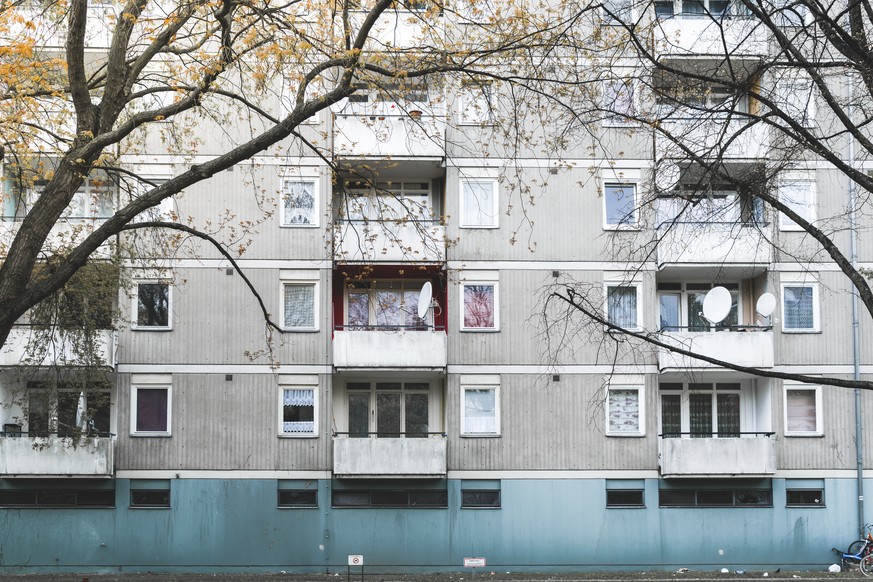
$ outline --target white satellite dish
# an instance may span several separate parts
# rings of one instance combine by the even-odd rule
[[[756,310],[762,317],[769,317],[774,311],[776,307],[776,297],[771,293],[768,292],[761,295],[756,302]]]
[[[420,320],[426,317],[428,310],[431,306],[432,296],[432,285],[430,281],[426,281],[423,285],[419,293],[417,313]]]
[[[703,316],[712,323],[717,324],[726,318],[730,311],[732,302],[731,293],[724,287],[718,286],[711,289],[706,295],[703,302]]]

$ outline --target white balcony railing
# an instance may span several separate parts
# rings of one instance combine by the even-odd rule
[[[770,433],[758,433],[754,435],[732,438],[661,438],[659,443],[660,471],[662,477],[724,477],[728,476],[759,477],[774,475],[776,468],[775,437]]]
[[[374,112],[373,116],[362,113],[336,113],[334,121],[334,153],[339,156],[364,157],[443,157],[445,153],[445,139],[446,121],[445,116],[439,115],[415,114],[403,115]]]
[[[335,367],[364,369],[391,368],[445,369],[447,362],[447,347],[446,332],[439,330],[381,329],[335,330],[333,341],[333,362]]]
[[[749,120],[741,117],[723,119],[715,115],[704,114],[697,116],[691,115],[687,118],[678,118],[674,115],[660,123],[663,131],[656,132],[656,149],[661,157],[681,160],[697,157],[708,159],[751,159],[755,160],[768,158],[770,149],[769,128],[761,123],[749,124]]]
[[[744,331],[723,331],[701,332],[677,331],[661,332],[660,339],[665,343],[692,352],[743,366],[762,368],[772,368],[774,363],[773,333],[749,326],[737,328]],[[711,369],[716,367],[708,362],[673,352],[665,348],[658,348],[659,371],[700,369]]]
[[[5,343],[0,349],[0,366],[18,366],[81,365],[82,363],[73,348],[73,341],[56,333],[46,342],[42,336],[34,336],[37,332],[29,326],[16,326],[11,331]],[[115,333],[111,330],[100,330],[96,332],[95,352],[88,355],[90,362],[92,355],[99,355],[104,365],[114,368],[115,362]],[[39,342],[35,345],[31,343],[37,337]]]
[[[656,54],[660,57],[711,56],[728,56],[733,59],[744,57],[764,56],[767,52],[769,35],[767,28],[755,19],[742,17],[714,18],[702,15],[681,15],[659,20],[653,30]]]
[[[364,50],[384,51],[388,47],[401,48],[411,48],[420,47],[427,43],[432,46],[434,36],[440,38],[444,33],[444,24],[442,16],[434,12],[414,10],[395,9],[384,12],[373,26],[368,37]],[[369,11],[353,11],[349,14],[352,28],[357,29],[369,15]]]
[[[37,477],[60,476],[87,477],[110,477],[114,472],[115,437],[88,437],[76,442],[71,438],[52,435],[45,437],[15,436],[0,437],[0,475],[7,476]]]
[[[698,222],[684,222],[672,224],[667,223],[658,228],[657,262],[659,266],[670,265],[767,265],[771,262],[772,247],[760,227],[756,225]]]
[[[334,473],[336,477],[357,478],[437,478],[446,476],[446,439],[444,435],[432,435],[425,438],[349,438],[345,436],[337,436],[334,440]]]
[[[445,227],[437,222],[412,220],[398,223],[387,221],[340,221],[334,224],[334,259],[341,262],[434,262],[443,263],[446,257]]]

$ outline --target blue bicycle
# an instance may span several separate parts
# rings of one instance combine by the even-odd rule
[[[873,535],[871,532],[873,525],[869,524],[864,524],[867,531],[866,537],[851,543],[846,552],[835,548],[831,550],[840,556],[842,570],[847,571],[857,564],[861,572],[866,576],[873,574]]]

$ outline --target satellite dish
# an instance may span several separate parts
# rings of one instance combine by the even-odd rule
[[[731,294],[727,289],[721,286],[718,286],[711,289],[704,298],[703,305],[703,316],[712,323],[717,324],[726,318],[730,311],[732,302]]]
[[[756,302],[756,310],[762,317],[769,317],[774,311],[776,307],[776,298],[773,294],[768,292],[761,295]]]
[[[417,313],[419,318],[423,320],[426,316],[428,310],[431,306],[432,296],[432,285],[430,281],[426,281],[423,285],[419,293]]]

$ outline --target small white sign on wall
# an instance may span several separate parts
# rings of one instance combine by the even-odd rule
[[[348,566],[364,566],[364,555],[348,555]]]

